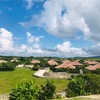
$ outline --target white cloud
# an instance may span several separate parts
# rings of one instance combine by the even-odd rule
[[[27,38],[28,42],[32,44],[32,45],[21,44],[20,46],[16,46],[14,43],[13,37],[14,38],[12,33],[9,31],[3,28],[0,28],[0,54],[13,55],[26,55],[24,56],[31,54],[35,55],[38,54],[42,54],[43,52],[43,51],[40,46],[39,44],[40,40],[40,38],[43,38],[43,36],[40,36],[39,38],[35,36],[32,36],[31,33],[27,32]]]
[[[13,46],[14,40],[13,42],[13,37],[12,33],[7,30],[3,28],[0,28],[0,52],[6,52],[13,51]]]
[[[81,56],[87,56],[87,53],[86,52],[81,49],[83,48],[78,48],[72,47],[70,42],[68,41],[66,42],[65,42],[61,44],[57,44],[56,49],[59,55],[70,57]]]
[[[27,32],[26,35],[27,33],[27,41],[30,43],[35,43],[33,42],[38,43],[40,41],[39,37],[32,36],[31,33]]]
[[[32,19],[30,21],[26,22],[20,22],[21,25],[25,27],[40,26],[44,28],[47,32],[54,35],[55,36],[67,38],[70,37],[74,37],[76,36],[78,31],[81,31],[83,33],[83,37],[86,39],[97,41],[99,41],[100,43],[100,19],[99,21],[100,13],[100,8],[99,3],[100,5],[100,0],[46,0],[44,4],[44,10],[40,13],[42,14],[37,15],[33,15]]]
[[[35,37],[35,39],[33,38],[34,39],[27,41],[32,44],[27,45],[29,44],[20,44],[20,46],[16,46],[16,44],[14,42],[13,38],[14,38],[11,32],[3,28],[0,28],[0,54],[11,55],[30,56],[28,55],[41,56],[52,56],[67,57],[83,56],[95,55],[99,55],[100,54],[99,50],[100,46],[100,43],[99,43],[96,45],[92,47],[85,48],[83,49],[84,48],[79,48],[73,47],[71,43],[68,41],[66,41],[61,44],[57,44],[54,48],[50,49],[42,48],[40,45],[40,38],[44,38],[40,36],[41,37],[32,36],[32,34],[28,32],[27,33],[27,39],[30,39],[30,37]],[[37,38],[39,39],[36,39]]]

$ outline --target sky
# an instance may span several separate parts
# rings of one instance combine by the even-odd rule
[[[43,56],[62,57],[81,57],[96,56],[100,56],[100,0],[0,0],[0,55],[13,56]]]

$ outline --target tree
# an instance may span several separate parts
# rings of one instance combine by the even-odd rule
[[[41,89],[42,90],[39,90],[38,100],[51,100],[52,99],[55,92],[55,88],[56,90],[55,85],[52,84],[54,83],[47,81],[46,85],[44,87],[42,84]]]

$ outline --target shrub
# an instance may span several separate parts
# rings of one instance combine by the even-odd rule
[[[100,75],[92,74],[87,74],[86,73],[85,78],[87,81],[87,91],[91,92],[93,94],[100,94]]]
[[[36,100],[38,92],[38,88],[37,87],[33,87],[34,82],[33,81],[29,81],[31,82],[28,82],[17,85],[15,89],[12,89],[12,93],[10,93],[10,100]]]
[[[66,93],[67,95],[67,97],[75,96],[82,95],[86,95],[87,93],[86,92],[87,82],[83,77],[85,76],[81,75],[77,75],[79,76],[74,77],[70,83],[68,84],[68,88]]]
[[[11,71],[15,69],[15,64],[8,62],[6,63],[1,63],[0,66],[0,71]]]
[[[34,65],[33,70],[37,71],[38,69],[39,71],[39,65]]]
[[[72,81],[69,82],[68,87],[66,93],[67,97],[69,97],[81,95],[96,94],[100,94],[100,75],[92,74],[87,74],[85,75],[79,75],[75,77],[73,77]]]
[[[52,82],[47,81],[46,85],[44,86],[42,85],[40,90],[38,87],[33,87],[34,81],[29,81],[31,82],[22,83],[18,85],[17,85],[15,89],[12,89],[12,92],[10,94],[10,100],[51,100],[53,98],[55,91],[55,87]]]
[[[46,85],[44,87],[42,84],[41,89],[42,90],[39,90],[38,100],[51,100],[53,98],[55,91],[56,88],[55,87],[52,82],[47,81]]]

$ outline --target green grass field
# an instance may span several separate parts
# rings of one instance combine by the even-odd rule
[[[0,94],[10,93],[11,91],[11,89],[15,88],[16,85],[22,83],[23,82],[27,82],[31,80],[35,80],[35,82],[34,86],[36,86],[40,87],[41,85],[45,85],[46,81],[48,80],[53,81],[56,87],[56,91],[59,92],[67,88],[67,85],[69,81],[65,79],[50,79],[42,78],[34,77],[33,74],[35,72],[30,69],[26,68],[16,68],[15,71],[0,71]]]
[[[71,98],[69,99],[66,100],[93,100],[93,99],[81,98]]]

